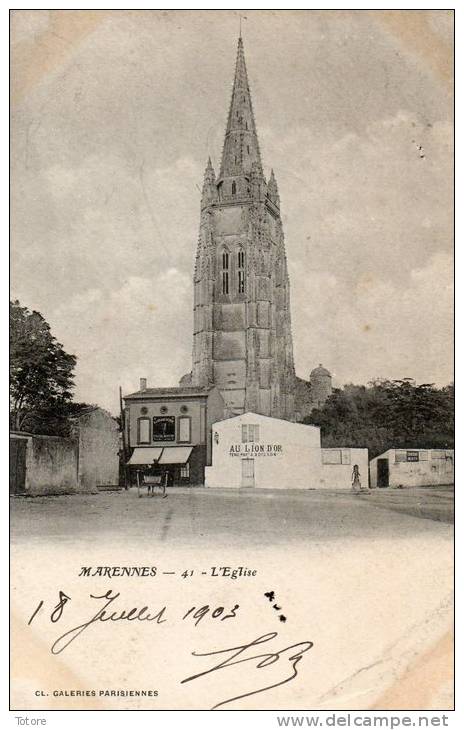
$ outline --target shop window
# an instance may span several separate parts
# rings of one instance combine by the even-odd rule
[[[139,444],[150,444],[150,418],[138,418],[138,438],[137,440]]]
[[[183,416],[178,418],[178,441],[181,443],[190,443],[191,439],[191,418],[188,416]]]
[[[255,443],[260,441],[259,433],[259,424],[248,424],[246,425],[242,425],[242,443]]]
[[[180,472],[180,477],[183,479],[189,479],[190,475],[190,467],[189,463],[188,463],[181,465]]]

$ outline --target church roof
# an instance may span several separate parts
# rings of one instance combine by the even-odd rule
[[[238,41],[237,55],[234,80],[222,156],[219,178],[244,175],[250,174],[253,163],[257,165],[258,170],[262,175],[262,167],[258,140],[246,67],[242,37]]]
[[[312,370],[310,375],[311,377],[316,376],[327,376],[331,377],[331,373],[325,368],[320,363],[319,366],[315,368]]]

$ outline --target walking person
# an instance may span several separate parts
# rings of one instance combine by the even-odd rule
[[[170,471],[166,470],[163,475],[162,480],[163,498],[167,498],[166,489],[168,485],[169,481],[169,472]]]
[[[357,493],[362,490],[360,476],[359,467],[356,463],[353,467],[351,479],[352,483],[352,487],[351,488],[354,493]]]

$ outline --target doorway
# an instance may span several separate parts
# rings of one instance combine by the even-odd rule
[[[385,458],[381,458],[377,460],[377,486],[381,488],[389,487],[389,460]]]
[[[254,459],[245,458],[241,460],[242,470],[242,476],[241,487],[255,487],[254,470]]]
[[[25,493],[26,463],[26,458],[27,440],[23,439],[9,438],[10,448],[9,475],[9,484],[10,494],[18,494]]]

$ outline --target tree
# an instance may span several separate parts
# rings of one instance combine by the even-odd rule
[[[399,380],[377,380],[366,386],[347,385],[341,390],[336,390],[321,409],[313,411],[303,422],[320,426],[322,446],[368,447],[370,459],[390,448],[454,448],[454,387],[450,385],[443,388],[437,388],[432,384],[417,385],[410,377]]]
[[[11,426],[13,430],[50,434],[67,433],[67,417],[74,387],[73,374],[77,358],[65,352],[62,346],[51,333],[49,325],[38,311],[30,311],[16,300],[10,303],[10,390]]]

